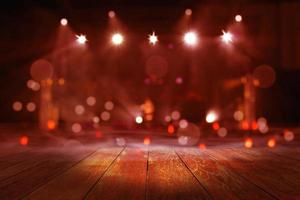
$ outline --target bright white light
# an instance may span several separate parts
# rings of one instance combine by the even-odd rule
[[[218,114],[214,111],[209,111],[206,116],[206,121],[207,123],[211,123],[215,122],[218,118]]]
[[[80,44],[85,44],[87,40],[86,36],[81,34],[82,35],[76,35],[77,39],[77,42]]]
[[[112,42],[114,45],[118,45],[122,44],[124,40],[123,36],[119,33],[114,33],[116,34],[113,34],[112,38]]]
[[[237,22],[241,22],[242,20],[242,16],[240,15],[236,15],[235,18],[236,23]]]
[[[149,43],[153,45],[154,45],[158,42],[158,38],[155,34],[155,32],[153,32],[151,36],[150,34],[149,36],[148,40],[149,38]]]
[[[66,18],[62,18],[60,22],[61,24],[61,25],[65,26],[69,23],[68,22]]]
[[[137,116],[135,119],[135,120],[137,124],[141,124],[143,122],[143,118],[141,116]]]
[[[222,31],[223,33],[223,35],[221,37],[222,41],[226,43],[227,44],[231,42],[232,42],[233,38],[233,35],[229,32]]]
[[[186,34],[185,32],[184,39],[183,37],[185,43],[190,46],[193,46],[197,44],[197,37],[196,33],[192,32],[187,32]]]

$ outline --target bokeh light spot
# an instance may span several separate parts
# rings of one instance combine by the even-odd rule
[[[28,145],[29,141],[29,138],[26,136],[21,136],[19,139],[19,144],[23,146],[24,146]]]
[[[17,112],[21,111],[23,106],[21,102],[19,101],[15,101],[17,102],[14,102],[12,106],[13,110]]]

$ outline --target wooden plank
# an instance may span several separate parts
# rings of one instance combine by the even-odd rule
[[[26,152],[32,149],[30,148],[25,147],[13,146],[2,146],[0,145],[1,146],[0,149],[0,159],[1,161],[4,157],[4,159],[9,156],[13,156],[20,153]]]
[[[198,149],[192,148],[181,149],[177,152],[182,159],[197,178],[207,189],[212,195],[216,199],[228,199],[235,200],[242,199],[246,200],[261,199],[274,199],[270,195],[265,192],[237,174],[231,169],[225,166],[220,164],[217,160],[212,159],[211,157],[207,155],[206,151],[200,152]]]
[[[291,159],[300,161],[300,148],[298,147],[281,147],[277,148],[274,148],[272,151],[272,153]]]
[[[271,195],[275,198],[280,199],[300,199],[300,193],[299,184],[300,177],[294,176],[287,171],[280,169],[280,163],[276,165],[270,165],[268,160],[266,160],[262,157],[257,156],[254,158],[250,156],[237,151],[247,151],[247,149],[243,148],[239,150],[237,149],[228,149],[216,148],[216,149],[208,151],[208,154],[217,160],[221,164],[234,170],[241,176],[247,179]]]
[[[145,187],[147,171],[147,165],[148,153],[146,149],[132,148],[127,148],[108,171],[101,179],[89,194],[87,199],[94,199],[117,200],[121,199],[124,200],[140,200],[145,199]]]
[[[89,190],[106,171],[112,163],[119,155],[122,152],[123,148],[118,147],[114,147],[110,148],[106,147],[99,150],[92,155],[88,157],[67,171],[46,184],[25,198],[32,199],[61,199],[65,200],[70,199],[83,199],[86,195]]]
[[[23,162],[29,158],[30,157],[36,154],[36,152],[28,151],[30,152],[26,151],[28,152],[23,152],[12,155],[9,155],[1,158],[0,161],[0,168],[1,172],[0,173],[5,169],[12,166],[16,165]]]
[[[246,148],[227,148],[229,149],[224,149],[225,152],[230,151],[230,153],[237,156],[247,160],[252,161],[261,168],[265,169],[269,171],[274,171],[274,173],[278,171],[282,172],[283,171],[284,171],[286,175],[291,174],[293,175],[291,176],[300,176],[300,163],[283,157],[277,156],[278,155],[272,153],[274,149],[266,148],[244,149]]]
[[[35,166],[23,171],[23,172],[4,180],[0,181],[0,199],[3,200],[19,199],[25,196],[29,193],[33,191],[38,187],[50,180],[55,176],[63,172],[74,165],[74,164],[78,162],[86,156],[90,155],[91,153],[95,151],[95,148],[91,148],[77,147],[76,146],[71,149],[70,148],[66,149],[66,153],[62,153],[53,159],[49,160],[45,159],[42,161],[37,163]],[[70,156],[70,152],[72,152]]]
[[[30,168],[40,164],[42,162],[54,160],[58,157],[62,155],[69,157],[70,156],[75,156],[79,153],[75,151],[70,151],[70,149],[63,148],[51,149],[41,149],[40,148],[21,154],[16,155],[18,156],[12,156],[11,158],[7,158],[7,160],[3,160],[3,162],[11,164],[5,168],[1,165],[0,177],[0,181],[4,181],[3,180],[22,172],[27,170]]]
[[[205,188],[198,181],[193,175],[186,167],[175,153],[175,152],[167,147],[162,148],[154,148],[149,152],[148,171],[147,195],[147,199],[154,200],[161,199],[159,200],[168,199],[172,200],[175,199],[186,199],[190,200],[197,199],[212,199],[212,198]]]

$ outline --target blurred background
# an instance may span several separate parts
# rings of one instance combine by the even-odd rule
[[[74,1],[68,0],[30,1],[7,1],[1,7],[0,80],[0,123],[27,123],[38,124],[43,129],[55,129],[59,127],[71,127],[75,132],[85,126],[97,128],[101,123],[123,128],[131,128],[137,124],[143,124],[147,127],[163,126],[168,128],[168,132],[173,132],[176,127],[185,128],[188,122],[199,125],[209,122],[216,130],[223,126],[266,131],[266,121],[274,127],[297,126],[300,121],[300,21],[300,1],[247,0],[231,1],[168,0],[160,1],[119,0],[113,1]]]

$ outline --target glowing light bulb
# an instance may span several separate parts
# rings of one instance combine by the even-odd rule
[[[236,15],[235,18],[236,23],[237,22],[241,22],[242,20],[242,16],[240,15]]]
[[[66,26],[68,24],[68,20],[66,18],[62,18],[60,22],[62,24],[60,25]]]
[[[158,42],[158,38],[155,34],[155,32],[153,32],[151,36],[150,34],[149,36],[148,40],[149,38],[149,43],[153,45],[154,45]]]
[[[233,41],[233,35],[229,32],[227,32],[223,31],[223,35],[221,37],[222,41],[227,44]]]
[[[88,41],[87,40],[86,36],[81,34],[82,35],[76,35],[77,39],[77,42],[80,44],[84,44]]]
[[[112,39],[112,43],[115,45],[121,45],[122,44],[124,40],[123,36],[119,33],[115,33],[114,35],[113,33]]]
[[[186,34],[185,32],[184,39],[183,37],[185,43],[189,46],[194,46],[196,45],[198,40],[197,37],[196,33],[194,32],[187,32]]]
[[[211,123],[215,122],[218,118],[218,114],[214,111],[209,111],[206,116],[206,121],[207,123]]]
[[[141,124],[143,122],[143,118],[141,116],[137,116],[135,119],[135,120],[137,124]]]

